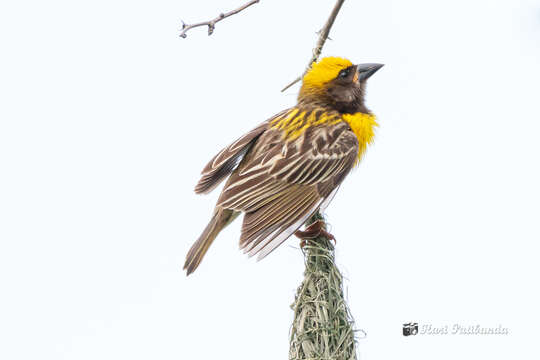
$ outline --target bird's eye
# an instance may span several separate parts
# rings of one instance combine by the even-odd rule
[[[349,73],[349,69],[343,69],[345,70],[341,70],[338,75],[339,78],[343,78],[347,77]]]

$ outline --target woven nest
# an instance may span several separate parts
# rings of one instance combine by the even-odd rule
[[[305,257],[305,268],[304,279],[296,294],[295,301],[292,305],[294,312],[294,321],[291,330],[289,360],[305,359],[316,360],[328,360],[332,359],[341,360],[356,359],[356,345],[354,323],[344,296],[343,287],[343,277],[335,265],[334,256],[334,247],[331,241],[321,236],[312,240],[307,240],[303,248]],[[307,224],[322,218],[318,213]]]

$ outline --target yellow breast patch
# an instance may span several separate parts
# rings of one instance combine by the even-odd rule
[[[375,131],[375,127],[379,126],[376,120],[375,115],[371,114],[361,113],[359,112],[354,114],[343,114],[342,117],[344,121],[348,123],[358,140],[359,146],[358,157],[358,161],[360,161],[366,150],[368,145],[372,144],[374,139]]]

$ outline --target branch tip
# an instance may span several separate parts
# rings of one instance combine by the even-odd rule
[[[202,26],[208,26],[208,35],[212,35],[214,31],[216,23],[228,17],[238,13],[242,11],[248,7],[255,4],[261,0],[253,0],[246,3],[238,8],[226,13],[220,13],[216,18],[211,20],[193,24],[187,25],[182,20],[182,30],[179,37],[186,38],[186,33],[191,29]]]

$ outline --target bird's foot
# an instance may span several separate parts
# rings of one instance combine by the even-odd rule
[[[333,240],[335,245],[337,242],[334,236],[325,230],[325,224],[322,220],[318,220],[313,223],[304,230],[297,230],[295,233],[296,236],[301,239],[300,245],[302,249],[306,244],[307,240],[314,239],[320,236],[326,237],[329,240]]]

